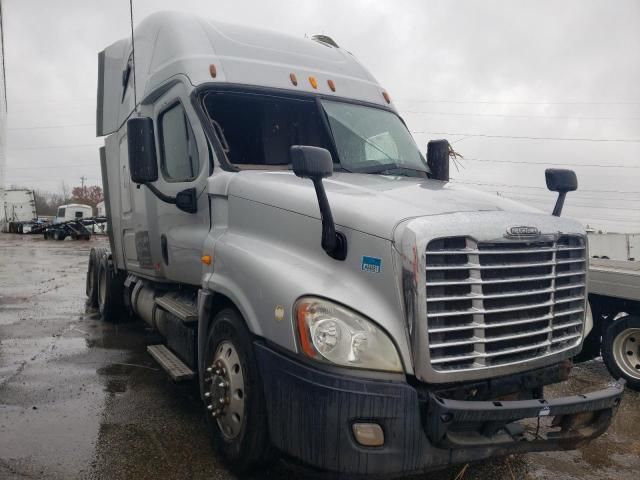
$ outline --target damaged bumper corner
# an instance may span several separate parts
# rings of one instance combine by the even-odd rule
[[[506,447],[517,442],[527,450],[537,450],[536,445],[543,449],[574,449],[582,443],[597,437],[606,431],[616,410],[620,403],[624,390],[625,381],[620,379],[608,388],[594,392],[548,400],[541,399],[514,401],[465,401],[445,399],[430,393],[425,421],[425,429],[430,441],[435,447],[452,449],[502,446]]]

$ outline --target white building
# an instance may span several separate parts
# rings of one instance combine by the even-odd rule
[[[105,203],[106,202],[102,201],[98,203],[97,202],[96,208],[98,217],[105,217],[106,215],[106,210]]]

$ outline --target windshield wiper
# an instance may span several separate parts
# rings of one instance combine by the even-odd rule
[[[386,164],[377,164],[351,170],[355,173],[380,174],[385,175],[399,175],[408,173],[419,174],[417,176],[426,176],[427,171],[415,168],[400,166],[394,163],[388,163]]]

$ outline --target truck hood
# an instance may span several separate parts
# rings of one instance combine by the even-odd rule
[[[406,219],[460,212],[498,211],[540,213],[540,210],[494,195],[469,189],[453,183],[417,178],[336,172],[333,176],[323,181],[336,224],[390,240],[397,225]],[[231,174],[227,188],[228,195],[258,202],[320,219],[318,203],[311,180],[298,178],[290,171],[247,171]]]

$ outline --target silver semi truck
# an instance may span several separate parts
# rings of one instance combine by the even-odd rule
[[[582,225],[559,216],[566,192],[577,187],[573,171],[548,170],[546,184],[560,196],[553,215],[448,182],[449,143],[432,140],[424,158],[386,92],[352,55],[327,36],[299,38],[172,13],[157,13],[141,22],[132,39],[119,40],[99,54],[97,134],[106,138],[100,151],[111,249],[92,249],[87,278],[89,301],[110,321],[134,314],[158,330],[167,342],[148,349],[175,379],[197,377],[207,420],[222,455],[238,469],[256,467],[280,452],[319,469],[345,473],[393,475],[515,452],[573,448],[605,432],[623,394],[623,381],[599,391],[545,400],[543,386],[565,380],[590,326],[586,310],[587,243]]]

